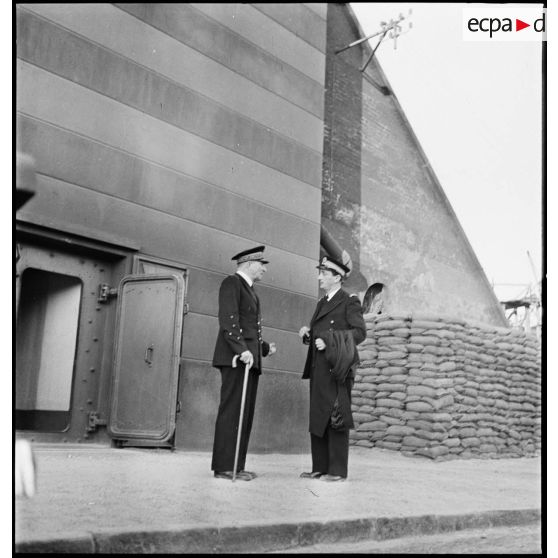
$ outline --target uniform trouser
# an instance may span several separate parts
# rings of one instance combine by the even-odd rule
[[[216,420],[212,462],[211,470],[222,472],[233,470],[238,431],[245,367],[240,361],[238,368],[226,367],[220,367],[222,381],[220,396],[220,403]],[[249,439],[253,420],[256,398],[259,375],[256,370],[250,369],[248,379],[237,468],[237,471],[244,470]]]
[[[332,475],[347,477],[348,471],[349,439],[349,430],[334,430],[328,426],[322,438],[311,433],[312,472],[326,473]]]

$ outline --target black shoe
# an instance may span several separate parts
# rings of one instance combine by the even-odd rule
[[[300,478],[317,479],[326,473],[316,472],[304,472],[300,474]]]
[[[233,472],[231,471],[220,472],[214,471],[214,478],[220,478],[229,480],[233,481]],[[235,474],[235,479],[246,481],[250,481],[253,477],[249,475],[244,472],[239,472]]]
[[[252,479],[259,477],[258,476],[255,472],[245,471],[247,470],[243,470],[236,474],[243,473],[241,474],[246,475],[251,476]]]
[[[346,480],[346,477],[339,476],[337,475],[332,475],[328,474],[319,479],[322,481],[329,482],[342,482]]]

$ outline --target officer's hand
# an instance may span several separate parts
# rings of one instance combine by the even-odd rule
[[[254,362],[254,359],[252,354],[251,351],[247,350],[240,354],[240,359],[243,363],[248,364],[250,368],[251,368]]]
[[[315,341],[315,345],[318,350],[321,351],[325,349],[326,347],[326,345],[322,338],[317,338]]]
[[[277,348],[275,342],[271,342],[270,344],[269,342],[269,349],[268,356],[270,356],[277,352]]]
[[[302,339],[305,336],[309,335],[310,329],[308,326],[303,326],[299,331],[299,335]]]

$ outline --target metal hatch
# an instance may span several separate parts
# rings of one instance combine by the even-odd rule
[[[183,278],[177,275],[132,275],[124,277],[119,285],[112,378],[112,388],[110,406],[110,415],[107,427],[108,433],[115,439],[128,441],[134,445],[164,445],[173,436],[175,428],[185,286]]]

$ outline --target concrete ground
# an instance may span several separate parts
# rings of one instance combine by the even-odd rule
[[[365,537],[383,539],[418,533],[437,532],[466,528],[539,522],[541,505],[541,458],[485,460],[480,459],[433,462],[426,458],[410,458],[386,450],[351,447],[349,461],[349,479],[341,484],[299,478],[300,472],[310,470],[310,455],[248,454],[246,468],[260,476],[249,482],[214,479],[210,470],[211,453],[128,448],[122,449],[81,445],[34,445],[38,471],[37,494],[31,499],[18,498],[15,503],[15,533],[16,551],[137,552],[223,552],[235,550],[271,550],[331,540],[348,540]]]

